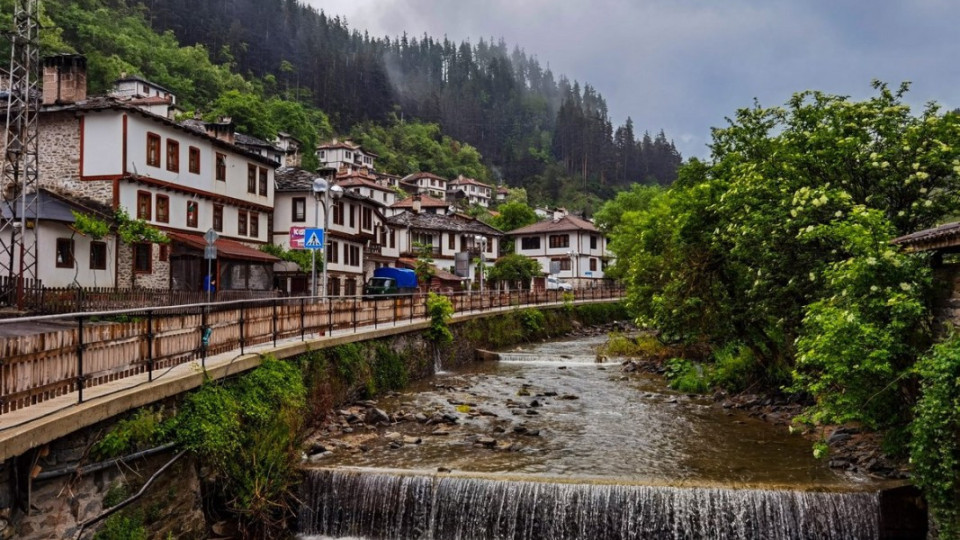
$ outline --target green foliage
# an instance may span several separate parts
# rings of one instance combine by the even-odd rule
[[[313,259],[311,253],[306,250],[287,250],[280,246],[273,244],[263,244],[258,247],[261,251],[279,258],[285,261],[296,263],[301,271],[308,274],[312,271]],[[316,262],[317,272],[321,271],[324,263],[321,257],[317,257]]]
[[[338,376],[349,384],[353,384],[362,378],[365,368],[364,354],[362,345],[358,343],[347,343],[332,348],[330,354]]]
[[[561,297],[564,311],[568,312],[573,312],[574,308],[573,303],[575,299],[575,296],[573,292],[562,292]]]
[[[103,500],[103,507],[106,508],[112,507],[125,500],[130,496],[129,489],[126,483],[122,481],[116,481],[111,484],[106,493]]]
[[[147,540],[149,536],[146,528],[143,523],[143,518],[139,514],[133,513],[120,512],[109,517],[105,520],[103,526],[94,536],[94,540]]]
[[[429,282],[436,273],[436,269],[433,264],[434,262],[433,255],[433,249],[432,245],[423,243],[414,243],[414,247],[417,253],[417,259],[415,265],[414,271],[421,287],[427,287]]]
[[[160,230],[141,219],[132,219],[124,207],[118,207],[115,213],[114,219],[117,226],[117,234],[121,241],[129,246],[138,243],[155,243],[162,244],[169,243],[169,238]]]
[[[593,326],[607,323],[615,321],[625,321],[631,319],[627,306],[624,302],[604,302],[606,303],[588,304],[584,304],[574,307],[574,312],[577,319],[585,325]]]
[[[922,380],[922,394],[915,408],[911,432],[910,454],[916,483],[923,489],[940,529],[940,539],[960,539],[960,449],[960,338],[955,334],[935,346],[917,363],[916,370]]]
[[[426,302],[426,307],[427,313],[430,318],[431,324],[425,333],[425,338],[437,345],[442,345],[447,344],[453,341],[453,336],[448,325],[451,318],[454,312],[453,306],[448,297],[429,292]]]
[[[483,165],[480,153],[473,147],[443,135],[439,125],[434,123],[412,122],[402,122],[394,115],[388,124],[384,125],[366,123],[355,126],[351,134],[352,139],[378,155],[377,164],[378,169],[402,176],[423,171],[433,173],[445,178],[455,178],[460,175],[484,182],[488,181],[491,175],[487,167]]]
[[[536,309],[529,308],[516,311],[516,315],[520,321],[524,332],[529,336],[538,335],[545,329],[546,319],[544,313]]]
[[[404,389],[409,381],[409,376],[405,361],[402,355],[394,351],[384,343],[377,343],[375,360],[372,367],[373,374],[373,378],[377,391],[396,390]]]
[[[493,219],[492,225],[502,231],[511,231],[535,223],[540,220],[533,209],[524,202],[518,201],[508,201],[498,208],[499,215]],[[509,252],[513,250],[505,250]]]
[[[94,444],[91,450],[92,455],[97,459],[103,460],[121,456],[159,442],[164,436],[164,431],[161,425],[162,417],[162,409],[155,411],[148,409],[140,409],[131,416],[118,422],[104,437]]]
[[[75,211],[71,211],[75,221],[73,226],[76,231],[83,235],[88,236],[94,240],[99,240],[110,233],[110,224],[106,221],[91,215],[79,213]]]
[[[226,387],[209,383],[187,397],[170,430],[181,447],[191,451],[217,472],[219,492],[225,500],[227,508],[235,514],[242,529],[249,535],[272,535],[283,528],[291,510],[292,491],[297,483],[296,467],[299,461],[299,439],[302,426],[306,392],[300,372],[293,364],[266,357],[260,367]]]
[[[542,272],[540,265],[538,261],[522,255],[511,253],[497,259],[493,267],[489,271],[489,281],[494,283],[499,282],[504,282],[525,288],[529,285],[533,277],[540,276]]]
[[[670,387],[679,391],[686,393],[706,393],[710,388],[710,384],[702,364],[693,362],[682,358],[672,358],[665,363],[665,370],[664,375],[668,382]]]
[[[642,350],[637,341],[618,332],[609,334],[607,342],[598,348],[598,355],[612,357],[638,357],[642,356]]]

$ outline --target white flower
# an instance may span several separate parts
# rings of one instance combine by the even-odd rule
[[[905,282],[901,282],[899,286],[903,291],[907,291],[908,292],[912,290],[912,285],[908,283]]]

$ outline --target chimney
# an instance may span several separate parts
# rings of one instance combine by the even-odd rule
[[[86,60],[84,56],[72,54],[61,54],[46,57],[42,60],[43,70],[43,82],[42,105],[70,104],[85,100],[87,92]]]
[[[220,117],[218,122],[213,122],[205,123],[205,127],[207,135],[228,143],[233,144],[235,143],[235,129],[231,117]]]
[[[412,209],[415,214],[419,214],[421,210],[422,203],[420,194],[416,194],[413,198],[412,205]]]

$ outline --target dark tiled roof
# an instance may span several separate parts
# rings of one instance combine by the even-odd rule
[[[425,195],[420,195],[421,208],[430,208],[441,207],[446,208],[450,206],[448,202]],[[415,196],[410,196],[391,205],[391,208],[396,208],[400,209],[407,208],[412,208]]]
[[[417,172],[408,175],[402,178],[400,182],[412,182],[422,178],[442,180],[444,182],[448,182],[448,180],[432,173],[426,172]]]
[[[930,250],[956,247],[960,246],[960,222],[954,222],[909,234],[893,239],[891,242],[896,245],[902,246],[912,251],[925,251]]]
[[[113,211],[109,206],[74,195],[62,195],[42,187],[38,192],[27,196],[27,218],[68,223],[74,223],[75,219],[72,212],[91,215],[101,218],[112,219]],[[20,199],[15,199],[10,205],[4,204],[0,205],[0,214],[6,219],[20,217]]]
[[[509,235],[530,234],[534,234],[550,232],[577,231],[583,230],[593,232],[600,232],[591,222],[572,215],[567,215],[557,220],[542,221],[508,232]]]
[[[235,135],[235,140],[236,144],[244,146],[249,146],[264,147],[279,151],[273,144],[259,138],[237,132]]]
[[[448,185],[474,185],[483,187],[491,189],[491,186],[483,183],[471,178],[467,178],[462,176],[450,181]]]
[[[417,214],[407,211],[392,217],[386,221],[391,226],[425,230],[450,231],[455,232],[481,234],[493,236],[502,236],[503,232],[476,219],[466,219],[462,217],[428,213],[421,213]]]
[[[319,176],[315,173],[298,167],[283,166],[278,168],[275,173],[275,192],[300,192],[313,193],[313,181]],[[350,199],[365,202],[381,209],[386,206],[381,202],[366,196],[361,195],[345,189],[344,197]]]

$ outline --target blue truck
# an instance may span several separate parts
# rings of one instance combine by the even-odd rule
[[[418,287],[417,276],[413,270],[401,268],[383,267],[374,270],[373,276],[369,279],[364,288],[363,293],[364,298],[372,298],[386,296],[407,295],[411,295],[416,292]]]

